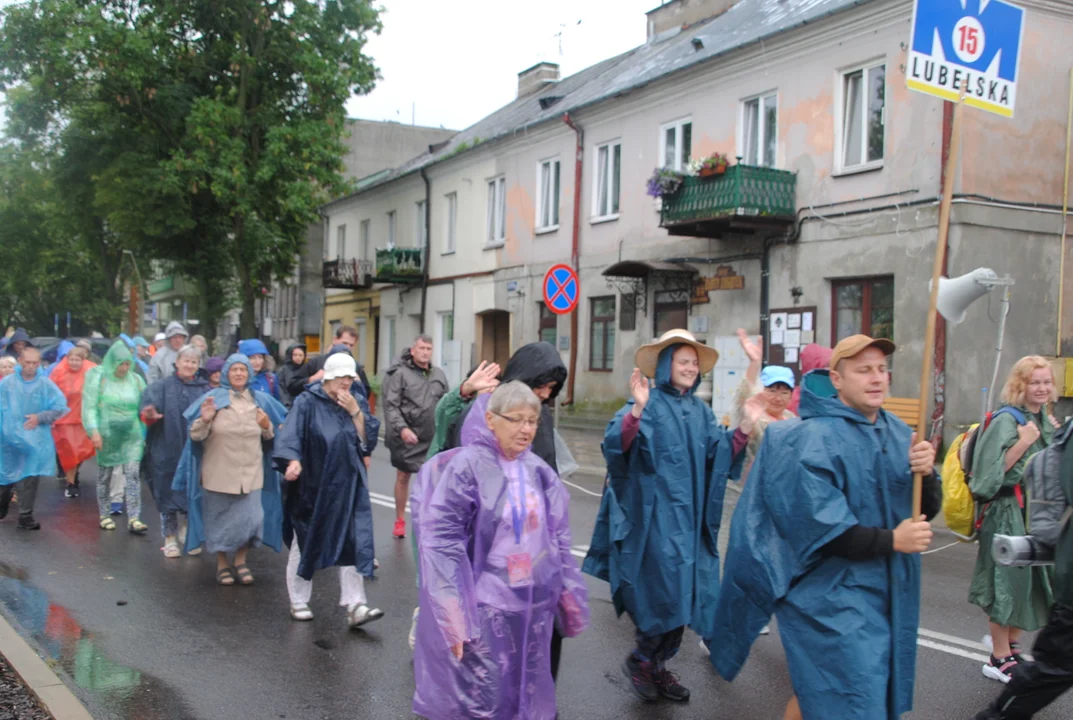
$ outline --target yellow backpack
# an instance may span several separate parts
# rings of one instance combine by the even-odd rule
[[[952,443],[946,455],[942,469],[942,483],[943,495],[942,508],[948,528],[963,541],[971,541],[975,538],[976,503],[969,488],[960,457],[960,452],[966,437],[976,429],[975,424],[968,432],[958,435]]]

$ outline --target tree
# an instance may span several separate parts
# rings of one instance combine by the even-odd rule
[[[252,336],[256,297],[271,277],[288,277],[319,205],[342,187],[346,102],[351,94],[371,91],[378,72],[363,51],[368,33],[380,31],[378,11],[369,0],[229,0],[98,0],[40,0],[9,8],[3,16],[4,31],[0,40],[0,84],[22,90],[10,111],[12,129],[23,142],[52,151],[57,167],[73,162],[74,147],[97,149],[90,204],[120,245],[141,247],[153,257],[169,261],[202,284],[211,304],[235,291],[242,306],[241,333]]]

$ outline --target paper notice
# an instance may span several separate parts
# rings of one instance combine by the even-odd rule
[[[784,344],[784,330],[780,329],[772,329],[770,333],[770,345],[780,345]]]
[[[784,348],[784,363],[789,364],[798,363],[798,348],[790,348],[786,347],[788,348]]]
[[[787,329],[800,329],[801,325],[801,314],[798,313],[788,314],[787,325]]]
[[[784,335],[784,339],[783,344],[784,348],[796,348],[800,347],[800,336],[801,334],[800,330],[787,330]]]
[[[802,316],[802,325],[801,329],[804,331],[813,331],[813,312],[805,312]]]

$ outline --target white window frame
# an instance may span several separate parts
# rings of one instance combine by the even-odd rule
[[[506,217],[506,196],[505,175],[500,175],[487,180],[486,187],[488,204],[485,231],[485,249],[501,247],[505,242]]]
[[[336,231],[336,259],[341,260],[346,258],[346,234],[347,226],[345,223],[337,226]]]
[[[387,212],[387,236],[386,245],[387,249],[393,249],[396,247],[397,233],[397,212],[394,210]]]
[[[880,169],[884,166],[886,154],[886,127],[890,80],[886,57],[879,57],[866,62],[838,70],[836,77],[835,108],[835,140],[834,175],[852,174]],[[866,125],[867,115],[867,98],[869,97],[868,76],[869,71],[884,65],[884,106],[883,110],[884,138],[883,157],[869,162],[867,157],[868,134]],[[864,162],[854,165],[846,165],[844,161],[845,156],[846,108],[846,77],[857,72],[862,72],[862,101],[861,108],[862,118],[861,149]]]
[[[359,229],[359,246],[358,251],[360,254],[358,259],[362,261],[369,261],[369,257],[371,237],[371,219],[364,219],[360,222]]]
[[[558,156],[537,162],[536,179],[536,204],[535,233],[540,234],[558,231],[560,218],[561,176],[561,164]],[[545,194],[544,177],[545,168],[548,168],[548,186]],[[547,214],[547,222],[543,222]]]
[[[686,172],[691,158],[693,144],[692,139],[692,116],[686,117],[661,125],[659,136],[659,153],[658,158],[660,167],[665,167],[665,162],[667,146],[666,139],[667,130],[675,129],[675,163],[668,167],[679,172]],[[690,153],[683,159],[681,150],[683,145],[684,125],[690,125]]]
[[[456,253],[457,243],[458,192],[452,192],[445,195],[445,227],[443,255]]]
[[[743,99],[740,105],[740,119],[738,137],[738,156],[742,157],[743,164],[765,167],[777,167],[779,150],[778,129],[779,96],[777,90],[771,90]],[[774,154],[770,164],[765,162],[764,153],[767,140],[766,131],[766,110],[769,100],[773,100],[776,113],[775,141]],[[757,103],[756,126],[753,130],[757,137],[757,154],[755,158],[751,158],[748,154],[747,139],[748,135],[747,116],[748,106],[753,103]]]
[[[428,210],[426,200],[422,199],[415,203],[415,220],[416,224],[415,241],[414,247],[424,250],[427,246],[428,241],[427,232],[428,228],[427,221],[427,214]]]
[[[595,223],[615,220],[619,218],[621,210],[621,182],[622,144],[620,138],[596,146],[594,150],[594,158],[592,216],[591,222]],[[601,198],[601,188],[605,186],[609,188],[615,188],[613,181],[614,167],[613,159],[615,147],[619,150],[619,174],[617,186],[619,210],[615,211],[612,195],[610,189],[607,196],[607,207],[602,207]],[[601,151],[607,151],[608,162],[606,168],[601,173],[600,160]]]

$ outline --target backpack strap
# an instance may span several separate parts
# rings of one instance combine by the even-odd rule
[[[1009,405],[1005,405],[997,410],[989,417],[988,422],[989,423],[997,416],[1004,413],[1010,415],[1014,418],[1018,425],[1027,425],[1027,419],[1024,413],[1019,409]]]

